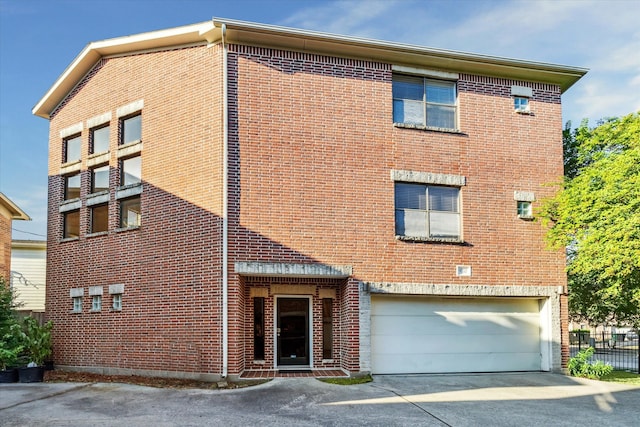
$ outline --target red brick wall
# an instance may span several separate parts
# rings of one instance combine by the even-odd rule
[[[563,285],[563,253],[546,251],[540,224],[517,219],[514,190],[534,192],[538,200],[551,194],[553,189],[544,185],[561,179],[562,167],[560,92],[557,86],[463,75],[458,82],[461,134],[397,128],[392,125],[391,72],[389,65],[239,46],[230,63],[237,71],[237,116],[231,134],[240,142],[238,176],[235,209],[238,213],[236,237],[243,243],[233,255],[240,260],[321,262],[354,267],[354,278],[366,281],[508,285]],[[392,169],[463,175],[468,183],[462,190],[463,228],[466,245],[404,242],[395,239],[394,227],[394,186],[389,174]],[[532,115],[515,114],[510,93],[512,84],[533,87]],[[472,265],[473,277],[455,277],[457,264]]]
[[[217,373],[221,372],[220,289],[221,142],[222,138],[220,48],[195,47],[102,60],[58,110],[51,121],[50,144],[47,298],[48,316],[53,322],[54,355],[56,364]],[[118,231],[118,204],[115,199],[115,189],[118,184],[117,136],[118,122],[115,109],[143,99],[142,120],[142,226],[137,230]],[[89,214],[85,200],[90,181],[87,160],[89,132],[86,120],[107,112],[112,112],[110,139],[111,190],[109,234],[87,237]],[[60,130],[80,122],[84,123],[82,134],[82,185],[81,234],[78,240],[61,242],[61,216],[57,211],[62,198],[63,179],[59,175],[62,150]],[[122,312],[113,312],[107,285],[123,283]],[[88,286],[103,286],[103,307],[101,312],[91,312],[91,299],[88,294]],[[83,313],[71,314],[70,288],[84,288]]]
[[[234,261],[315,262],[353,266],[353,278],[338,287],[340,325],[337,330],[340,367],[357,372],[359,355],[358,281],[509,285],[564,285],[563,253],[545,251],[540,224],[517,219],[513,190],[534,191],[538,200],[553,191],[544,185],[562,176],[560,93],[556,86],[464,75],[458,81],[460,134],[396,128],[392,124],[391,65],[259,48],[232,46],[229,58],[230,152],[229,251],[229,373],[239,373],[251,363],[249,285],[234,273]],[[54,328],[55,359],[58,364],[220,373],[222,369],[220,258],[222,152],[220,47],[197,47],[103,60],[58,110],[51,121],[48,277],[47,302]],[[61,230],[58,208],[62,195],[60,130],[111,110],[111,231],[106,235],[86,238],[88,209],[81,209],[81,237],[76,241],[60,242]],[[464,175],[468,183],[462,190],[464,245],[396,241],[394,229],[394,185],[389,175],[392,169]],[[117,184],[117,108],[143,98],[142,123],[143,220],[141,229],[117,232],[117,206],[114,189]],[[532,87],[531,115],[515,114],[509,90],[512,84]],[[108,284],[125,283],[122,312],[109,311]],[[103,312],[91,314],[87,286],[104,285]],[[85,287],[85,306],[82,314],[71,314],[70,288]],[[89,177],[86,165],[88,132],[85,128],[83,138],[83,199],[88,191]],[[472,265],[472,278],[455,276],[456,264]]]

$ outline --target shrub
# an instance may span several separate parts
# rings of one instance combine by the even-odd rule
[[[582,350],[574,357],[569,360],[568,367],[569,374],[572,376],[589,378],[590,379],[598,379],[609,374],[614,370],[612,366],[599,360],[594,362],[589,361],[595,351],[594,347],[589,347],[583,350]]]

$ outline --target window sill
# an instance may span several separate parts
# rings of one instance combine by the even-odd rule
[[[81,169],[81,159],[80,159],[68,162],[62,164],[60,168],[60,175],[65,175],[74,172],[80,171]]]
[[[72,310],[68,313],[73,314],[82,314],[82,311],[78,311]]]
[[[129,226],[131,227],[127,227],[119,228],[115,229],[115,232],[124,232],[136,230],[140,229],[140,226]]]
[[[536,218],[534,216],[530,215],[518,215],[518,218],[522,220],[528,221],[532,221]]]
[[[121,309],[113,309],[113,308],[109,310],[110,312],[115,313],[119,313],[123,310]]]
[[[263,365],[265,364],[265,360],[255,359],[254,361],[253,359],[253,364],[259,365]]]
[[[465,133],[457,129],[453,129],[436,127],[420,125],[415,124],[401,123],[394,122],[393,125],[398,128],[414,129],[426,131],[431,131],[435,132],[448,133],[461,135],[465,135]]]
[[[458,238],[446,238],[426,237],[408,236],[396,235],[396,239],[401,241],[423,243],[446,243],[464,245],[467,243],[463,240]]]
[[[143,145],[142,144],[142,140],[136,140],[123,145],[119,145],[117,151],[117,157],[119,158],[129,156],[140,153],[142,150]]]
[[[109,234],[108,231],[101,231],[103,232],[98,232],[86,234],[85,237],[88,238],[92,238],[97,237],[104,236]]]
[[[59,241],[60,243],[64,243],[76,241],[79,241],[79,237],[73,237],[69,238],[63,238]]]
[[[524,115],[529,115],[533,116],[534,115],[533,111],[529,110],[520,109],[516,109],[515,111],[517,114]]]
[[[90,154],[87,159],[87,166],[90,167],[96,166],[102,164],[108,163],[110,159],[110,154],[109,150],[104,152]]]

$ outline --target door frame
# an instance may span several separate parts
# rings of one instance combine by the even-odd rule
[[[273,337],[274,349],[273,353],[274,359],[273,363],[275,368],[286,369],[288,368],[293,369],[297,369],[309,367],[309,368],[313,367],[313,296],[309,295],[299,295],[283,294],[283,295],[274,295],[273,326]],[[279,356],[278,358],[279,351],[277,330],[278,326],[278,307],[279,299],[291,299],[289,298],[302,299],[308,299],[308,326],[307,337],[309,353],[308,356],[309,365],[278,365]]]

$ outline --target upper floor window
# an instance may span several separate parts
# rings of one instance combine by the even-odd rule
[[[139,114],[121,120],[121,135],[120,144],[123,145],[139,141],[141,140],[141,115]]]
[[[74,238],[78,238],[80,229],[79,225],[80,219],[80,210],[72,210],[74,211],[65,212],[63,215],[63,238],[68,239]]]
[[[123,186],[140,183],[141,181],[141,156],[136,156],[121,160],[121,185]]]
[[[123,228],[139,227],[141,224],[141,200],[139,196],[126,199],[120,201],[120,227]]]
[[[65,180],[64,199],[67,200],[78,198],[80,197],[81,183],[81,176],[80,173],[69,176],[67,176],[63,179]]]
[[[433,128],[439,128],[453,130],[457,129],[456,108],[456,83],[451,81],[431,79],[427,78],[393,74],[393,117],[394,123],[399,123],[415,125]]]
[[[108,190],[109,188],[109,171],[110,169],[108,165],[103,166],[91,169],[91,192],[95,193]]]
[[[80,134],[75,136],[71,137],[64,140],[64,149],[63,158],[65,163],[76,161],[81,159],[81,138]]]
[[[517,112],[525,112],[525,113],[530,111],[529,106],[529,98],[516,96],[515,98],[514,96],[514,107]]]
[[[429,238],[460,239],[459,188],[409,183],[397,183],[395,185],[395,211],[396,235],[420,238]]]
[[[90,152],[91,154],[104,152],[109,151],[109,142],[110,128],[108,125],[101,127],[92,129],[90,136]]]

